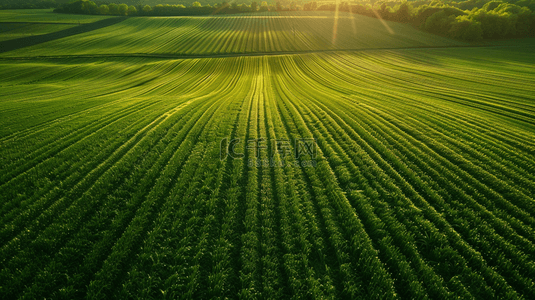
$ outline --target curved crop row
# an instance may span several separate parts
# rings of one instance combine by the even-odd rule
[[[534,141],[533,107],[534,59],[528,54],[517,53],[516,62],[494,64],[490,70],[484,61],[504,59],[511,49],[479,49],[479,56],[467,49],[395,51],[192,59],[115,58],[104,61],[77,58],[59,63],[51,61],[1,62],[2,87],[0,117],[0,294],[5,298],[236,298],[302,299],[307,298],[455,299],[486,298],[526,299],[535,297]],[[146,18],[117,25],[125,39],[116,38],[117,32],[99,31],[75,37],[92,51],[107,40],[110,51],[163,51],[219,53],[238,51],[276,51],[327,46],[327,28],[311,27],[307,22],[329,23],[323,16],[295,18],[304,29],[294,33],[282,17],[244,18]],[[301,139],[313,139],[313,152],[295,152]],[[239,138],[231,156],[222,142]],[[142,26],[163,31],[161,36],[146,36]],[[57,42],[66,46],[74,37]],[[74,45],[65,52],[83,50]],[[280,145],[289,147],[289,153],[281,151]]]

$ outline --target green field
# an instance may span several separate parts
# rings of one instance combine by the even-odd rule
[[[188,17],[157,17],[131,18],[116,25],[23,49],[3,55],[8,56],[37,56],[42,55],[55,56],[70,55],[137,54],[141,53],[158,54],[203,55],[235,53],[324,50],[329,49],[359,49],[464,45],[466,44],[416,30],[407,24],[388,22],[386,28],[379,20],[362,16],[340,13],[336,37],[333,42],[334,12],[301,12],[288,15],[290,13],[272,13],[216,17],[210,16]]]
[[[0,10],[0,42],[46,34],[63,30],[77,26],[81,24],[85,24],[109,18],[109,16],[71,15],[67,14],[58,14],[54,13],[50,10],[37,9],[33,10],[29,9],[23,10]]]
[[[1,54],[0,64],[0,298],[5,299],[162,299],[535,299],[535,57],[532,51],[533,40],[503,43],[498,47],[441,47],[465,44],[427,34],[402,24],[388,23],[396,34],[390,34],[380,21],[356,15],[357,32],[352,31],[351,19],[340,19],[337,40],[332,44],[332,19],[329,14],[306,14],[267,17],[131,18],[116,25]],[[302,157],[284,156],[276,141],[289,141],[291,151],[300,139],[316,141]],[[233,150],[244,155],[242,159],[220,158],[224,140],[240,139]],[[253,148],[249,142],[262,138],[265,149]],[[280,51],[303,51],[295,55]],[[359,50],[323,52],[338,49]]]
[[[85,23],[90,23],[99,20],[105,19],[111,16],[93,15],[83,15],[65,14],[61,14],[53,13],[52,9],[22,9],[20,10],[0,10],[0,22],[31,22],[54,23],[70,23],[74,24]]]
[[[62,30],[73,27],[78,25],[60,24],[50,24],[28,23],[4,23],[0,22],[0,41],[4,41],[16,39],[25,37],[45,34]]]

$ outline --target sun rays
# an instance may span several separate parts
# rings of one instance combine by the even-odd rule
[[[339,12],[339,0],[336,0],[336,6],[334,18],[333,32],[332,39],[332,44],[335,45],[336,41],[338,28]]]
[[[340,0],[336,0],[335,5],[335,9],[333,22],[332,45],[336,45],[338,34],[338,30],[340,15],[339,17],[340,5]],[[395,34],[395,33],[386,21],[382,18],[380,14],[378,14],[376,10],[372,8],[372,11],[376,17],[382,24],[385,28],[391,35]],[[355,22],[355,18],[352,9],[351,4],[345,4],[348,6],[349,16],[353,33],[355,36],[357,33],[357,27]]]
[[[381,22],[390,34],[395,34],[395,33],[388,24],[385,20],[384,21],[380,14],[379,15],[375,9],[372,9],[372,10],[375,15]]]

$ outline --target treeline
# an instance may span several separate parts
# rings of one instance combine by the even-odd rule
[[[92,1],[85,0],[81,0],[61,5],[53,11],[59,13],[80,14],[103,15],[120,15],[124,16],[129,15],[137,15],[138,11],[137,7],[133,5],[121,4],[109,3],[111,4],[103,4],[99,5]]]
[[[58,3],[54,0],[27,0],[23,1],[17,0],[0,0],[0,9],[43,9],[54,8],[58,6]]]
[[[521,37],[532,35],[535,30],[535,16],[529,8],[499,1],[493,1],[486,4],[481,8],[474,8],[469,11],[446,5],[439,7],[426,8],[431,12],[436,9],[437,11],[427,18],[422,26],[427,31],[446,35],[450,37],[467,40],[494,39]]]
[[[373,5],[367,4],[349,5],[345,3],[341,3],[338,8],[339,10],[397,22],[410,23],[426,31],[452,38],[470,41],[475,41],[483,39],[498,39],[533,36],[535,32],[535,0],[528,0],[512,1],[513,3],[496,0],[472,0],[460,2],[451,2],[445,3],[438,0],[431,1],[415,1],[411,2],[403,1],[378,2]],[[304,10],[336,11],[336,4],[326,4],[319,6],[312,2],[304,6]]]
[[[202,5],[197,1],[192,3],[189,7],[179,4],[175,5],[161,4],[153,6],[147,5],[136,5],[118,4],[112,3],[99,5],[92,1],[88,0],[81,0],[70,3],[64,4],[55,9],[54,12],[62,13],[79,14],[107,15],[128,16],[174,16],[197,15],[220,14],[228,14],[244,12],[277,10],[275,5],[268,5],[266,1],[260,3],[253,1],[250,5],[224,2],[213,6],[209,5]]]
[[[333,3],[319,5],[314,1],[306,3],[301,6],[299,2],[283,0],[270,4],[265,1],[259,3],[254,0],[251,4],[225,3],[212,5],[203,5],[197,1],[188,6],[180,4],[173,5],[167,4],[151,5],[99,4],[89,0],[80,0],[59,6],[55,11],[61,13],[136,16],[175,16],[221,14],[229,14],[245,12],[296,10],[315,11],[333,11],[337,10],[393,21],[412,24],[426,31],[452,38],[470,41],[475,41],[483,39],[497,39],[532,36],[535,32],[535,0],[523,0],[508,2],[497,0],[473,0],[445,3],[439,0],[427,1],[384,1],[373,4],[365,3],[353,5],[343,2],[337,6]]]

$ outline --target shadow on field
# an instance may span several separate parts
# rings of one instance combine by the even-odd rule
[[[87,24],[84,24],[63,30],[46,34],[26,37],[10,40],[0,42],[0,53],[2,53],[19,49],[47,42],[66,37],[83,33],[88,32],[110,26],[121,22],[127,18],[125,17],[117,17],[102,20]]]

